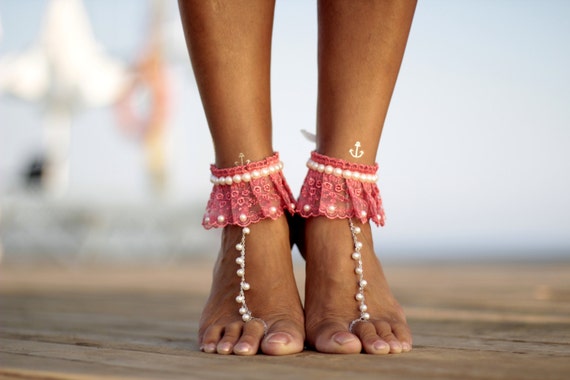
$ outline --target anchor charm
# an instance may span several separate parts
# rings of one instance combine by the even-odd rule
[[[352,157],[356,158],[360,158],[363,156],[364,152],[363,150],[359,150],[359,149],[361,145],[359,141],[358,140],[355,144],[355,149],[350,149],[349,152]]]
[[[238,156],[240,160],[240,163],[237,162],[239,161],[235,161],[234,164],[237,166],[243,166],[244,164],[244,159],[245,155],[242,153],[241,152]],[[250,160],[245,160],[245,164],[249,164],[250,162]]]

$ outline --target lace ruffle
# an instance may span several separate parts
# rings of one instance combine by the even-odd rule
[[[212,165],[211,168],[212,176],[211,180],[214,186],[209,199],[202,224],[206,229],[223,227],[227,225],[237,225],[243,227],[267,218],[276,219],[282,215],[285,209],[292,214],[295,208],[295,203],[290,189],[282,173],[282,164],[279,160],[279,154],[275,153],[274,155],[263,160],[235,167],[220,169]]]
[[[371,219],[378,225],[384,225],[385,217],[379,189],[376,184],[378,164],[368,165],[353,163],[343,160],[329,157],[312,151],[311,158],[307,165],[309,169],[303,185],[297,205],[298,212],[302,217],[323,216],[334,219],[357,218],[364,223]]]

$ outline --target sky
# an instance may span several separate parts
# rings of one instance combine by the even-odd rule
[[[570,255],[570,43],[570,1],[524,1],[426,0],[418,4],[403,64],[387,118],[377,159],[380,166],[380,186],[388,218],[386,226],[375,233],[389,252],[416,257],[478,253],[488,255]],[[272,50],[272,87],[274,146],[281,154],[293,193],[297,193],[306,172],[305,163],[314,145],[302,137],[300,129],[315,131],[317,18],[315,1],[289,0],[277,1]],[[150,199],[140,145],[120,132],[110,108],[91,108],[78,113],[73,118],[69,199],[82,202],[143,203]],[[169,52],[169,77],[173,102],[168,134],[169,174],[168,202],[205,204],[210,189],[208,164],[214,160],[208,130],[185,49],[175,1],[169,0],[168,27],[171,48]],[[42,104],[32,104],[0,94],[0,196],[8,198],[18,193],[22,166],[42,148]],[[96,38],[109,55],[131,64],[144,48],[149,0],[84,0]],[[37,40],[46,0],[0,0],[0,18],[3,32],[0,42],[0,55],[25,50]]]

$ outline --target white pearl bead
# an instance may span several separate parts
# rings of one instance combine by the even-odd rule
[[[204,220],[204,221],[206,224],[210,224],[210,220],[211,221],[209,217],[205,217]]]
[[[331,165],[327,165],[325,168],[325,173],[328,174],[333,174],[331,173],[335,170],[334,169]]]
[[[362,217],[366,217],[367,216],[367,212],[364,210],[363,209],[360,213]]]
[[[373,182],[377,182],[378,178],[378,176],[376,175],[374,175],[372,180]]]
[[[242,180],[245,182],[249,182],[251,179],[251,174],[246,172],[242,176]]]
[[[363,281],[362,279],[359,283],[359,286],[362,288],[366,287],[368,283],[367,282],[367,281],[363,279]]]
[[[239,244],[236,244],[235,248],[237,248],[235,249],[239,251],[243,250],[244,246],[240,243],[238,243]]]
[[[283,162],[279,162],[278,166],[279,170],[282,170],[284,166]]]
[[[364,295],[362,293],[358,293],[355,295],[355,299],[358,301],[362,301],[364,299]]]
[[[227,176],[225,179],[225,184],[228,185],[232,185],[233,181],[232,177],[231,176]]]
[[[362,248],[363,244],[362,242],[356,242],[356,246],[359,250],[360,249]]]
[[[216,184],[217,179],[218,178],[213,175],[211,175],[210,180],[211,183]]]
[[[244,282],[241,284],[241,288],[246,291],[250,289],[250,284],[246,282]]]
[[[219,215],[217,218],[217,222],[220,224],[224,223],[225,221],[225,217],[223,215]]]
[[[369,320],[370,318],[370,314],[368,313],[362,313],[361,318],[365,320]]]
[[[241,222],[245,222],[247,219],[247,215],[245,214],[240,214],[239,218]]]
[[[248,234],[250,233],[250,229],[248,227],[244,227],[242,231],[243,231],[243,233],[247,235]]]
[[[268,169],[270,174],[271,174],[275,173],[276,169],[275,166],[272,165],[271,167],[270,165]]]
[[[363,269],[359,267],[358,267],[356,268],[355,269],[355,273],[359,275],[363,273]]]
[[[357,226],[355,226],[354,229],[354,233],[357,234],[361,233],[361,228]]]
[[[328,207],[328,211],[331,213],[334,213],[336,209],[337,208],[333,205],[331,205]]]
[[[362,312],[366,312],[368,309],[368,308],[366,304],[362,304],[359,306],[359,310]]]
[[[360,180],[361,174],[358,172],[353,172],[352,174],[352,178],[356,180]]]
[[[319,164],[317,168],[317,171],[321,173],[323,173],[325,169],[325,165],[323,164]]]
[[[245,299],[245,297],[241,295],[238,295],[236,298],[236,302],[239,303],[243,303],[243,302]]]
[[[243,277],[245,273],[245,270],[242,268],[241,268],[236,271],[236,272],[239,277]]]
[[[251,314],[247,313],[242,315],[242,319],[245,323],[246,322],[250,321],[252,317],[251,318]]]
[[[296,207],[297,206],[293,203],[291,203],[290,206],[291,209],[295,209]]]
[[[335,168],[333,172],[334,175],[339,177],[342,176],[343,172],[344,171],[340,168]]]
[[[352,255],[352,259],[357,260],[359,260],[361,258],[361,254],[358,252],[353,252]]]
[[[260,177],[261,174],[260,173],[258,170],[254,170],[251,174],[252,178],[256,179]]]
[[[242,315],[246,313],[247,313],[248,310],[246,309],[248,308],[242,307],[239,308],[239,313]]]
[[[268,168],[262,168],[261,172],[263,176],[267,176],[269,173],[269,172]]]
[[[342,174],[345,179],[351,179],[352,177],[352,172],[349,170],[344,170]]]
[[[244,263],[244,258],[242,257],[237,257],[235,260],[235,262],[239,265],[245,264]]]
[[[234,175],[232,179],[233,179],[233,182],[238,183],[240,183],[242,179],[241,176],[242,175],[237,174],[235,175]]]
[[[277,208],[273,206],[271,207],[270,207],[269,211],[271,214],[275,214],[277,212]]]
[[[225,177],[219,177],[217,180],[218,185],[225,185]]]
[[[303,206],[303,210],[306,212],[310,211],[311,207],[311,206],[307,204]]]

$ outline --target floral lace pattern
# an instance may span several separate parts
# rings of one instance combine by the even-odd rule
[[[369,178],[375,175],[378,169],[378,164],[368,165],[353,163],[343,160],[329,157],[312,151],[311,160],[320,167],[315,171],[315,166],[309,169],[300,193],[297,210],[302,217],[323,216],[333,219],[357,218],[364,223],[371,219],[378,225],[384,225],[385,217],[379,189],[375,182],[360,180],[362,174]],[[357,172],[357,176],[352,175]]]
[[[238,178],[238,181],[227,181],[221,184],[215,183],[208,202],[202,224],[206,229],[223,227],[227,225],[237,225],[243,227],[267,218],[276,219],[282,215],[285,209],[292,214],[295,208],[295,203],[290,189],[282,173],[282,165],[279,160],[279,156],[277,152],[274,155],[263,160],[235,167],[221,169],[211,165],[212,178]]]

